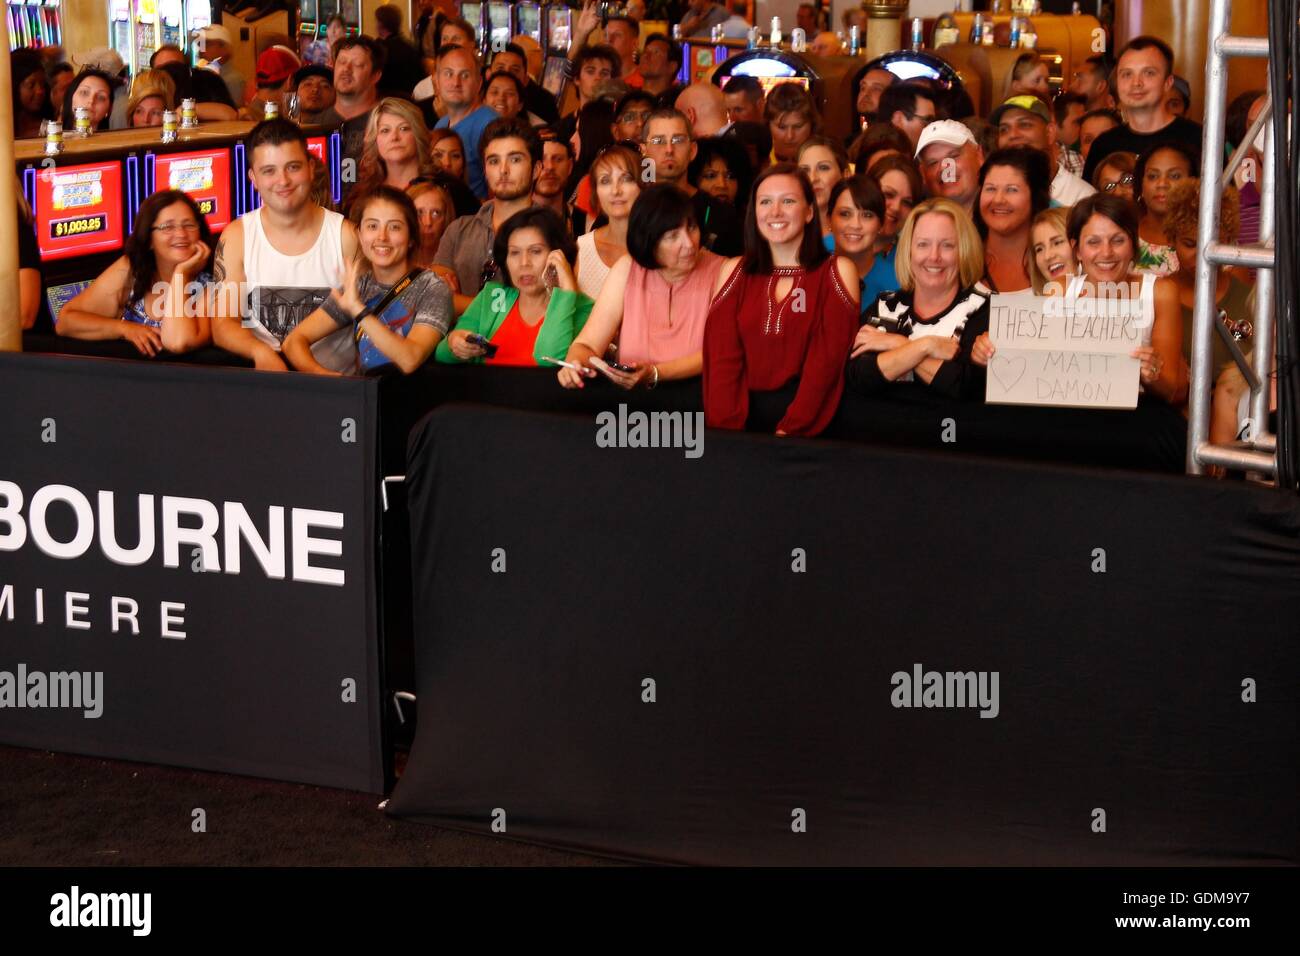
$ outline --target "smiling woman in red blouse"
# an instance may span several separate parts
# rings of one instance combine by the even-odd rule
[[[817,209],[813,187],[796,165],[782,162],[764,170],[756,180],[745,217],[745,256],[727,261],[720,269],[704,340],[703,388],[706,423],[713,428],[771,427],[751,414],[751,398],[760,393],[794,391],[774,428],[777,435],[815,436],[826,428],[836,411],[844,386],[845,366],[858,325],[858,276],[851,260],[826,253],[816,221]]]

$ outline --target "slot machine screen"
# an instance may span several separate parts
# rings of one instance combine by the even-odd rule
[[[231,179],[231,161],[229,149],[220,148],[211,150],[164,154],[155,156],[154,190],[173,189],[187,193],[194,199],[206,219],[210,229],[216,233],[229,224],[233,217]]]
[[[44,168],[37,172],[34,211],[38,244],[43,260],[54,260],[116,250],[122,246],[124,234],[123,177],[121,161]]]
[[[546,52],[561,55],[567,54],[571,39],[572,12],[569,8],[558,5],[547,6]]]
[[[516,6],[516,34],[529,36],[541,43],[541,29],[540,6],[534,3],[521,3]]]
[[[465,2],[460,4],[460,16],[474,27],[476,42],[481,46],[483,41],[482,32],[482,3],[476,2]]]
[[[511,4],[503,2],[489,2],[487,6],[488,14],[488,28],[489,32],[488,41],[491,49],[496,50],[503,49],[511,40]]]

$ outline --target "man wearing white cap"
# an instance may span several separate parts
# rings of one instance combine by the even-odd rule
[[[984,160],[984,156],[971,131],[963,123],[953,120],[941,120],[928,124],[920,134],[915,155],[929,196],[948,198],[963,206],[969,214],[973,211],[979,189],[979,171]]]
[[[235,68],[232,63],[233,47],[233,38],[228,29],[220,25],[211,25],[201,29],[198,41],[202,59],[206,61],[207,68],[219,74],[226,85],[237,108],[245,103],[246,80]]]

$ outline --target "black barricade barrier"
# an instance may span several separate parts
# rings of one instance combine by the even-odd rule
[[[407,486],[411,518],[420,729],[388,812],[445,826],[621,856],[676,862],[746,864],[994,864],[1165,865],[1294,862],[1297,858],[1297,668],[1300,663],[1300,510],[1293,500],[1262,489],[1211,482],[709,432],[698,459],[677,448],[600,447],[596,420],[449,406],[429,416],[412,437]]]
[[[378,792],[383,789],[375,567],[377,388],[374,382],[35,355],[2,355],[0,364],[0,663],[0,741],[10,744],[163,763]]]

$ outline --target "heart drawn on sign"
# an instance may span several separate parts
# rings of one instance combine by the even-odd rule
[[[1027,358],[1022,356],[1017,358],[1007,358],[1002,356],[994,355],[989,362],[989,370],[1001,386],[1004,392],[1008,392],[1022,379],[1027,367]]]

